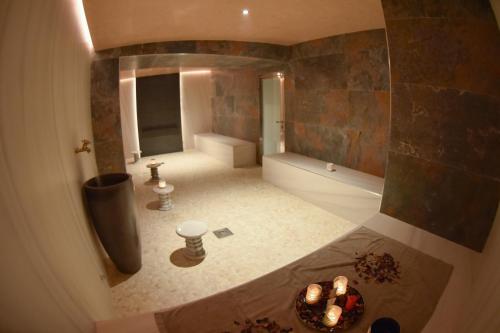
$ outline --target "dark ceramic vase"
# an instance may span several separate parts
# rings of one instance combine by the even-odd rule
[[[400,333],[400,327],[399,323],[395,320],[391,318],[386,317],[382,317],[374,321],[370,327],[369,333]]]
[[[131,175],[126,173],[113,173],[94,177],[83,184],[86,200],[87,208],[93,224],[103,246],[111,259],[119,270],[124,273],[131,274],[137,272],[141,267],[141,247],[138,229],[136,223],[136,214],[133,185]]]

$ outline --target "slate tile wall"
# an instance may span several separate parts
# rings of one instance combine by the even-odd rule
[[[139,44],[109,49],[103,50],[96,52],[96,59],[110,59],[125,56],[177,53],[200,54],[211,54],[241,56],[286,61],[289,57],[289,47],[285,46],[264,43],[229,41],[203,41],[172,41],[151,43]]]
[[[116,172],[125,172],[125,160],[123,152],[119,96],[119,68],[118,59],[105,59],[93,61],[91,68],[91,111],[93,134],[93,145],[95,150],[97,166],[100,174]]]
[[[218,70],[212,72],[211,78],[212,84],[212,91],[211,98],[213,117],[213,131],[216,133],[241,139],[254,142],[258,147],[260,135],[260,80],[258,71],[248,70]]]
[[[500,48],[500,34],[488,0],[383,0],[391,65],[391,127],[390,150],[381,211],[387,214],[478,251],[482,249],[489,233],[496,211],[500,194]]]
[[[384,176],[388,145],[390,109],[389,100],[389,74],[385,30],[379,29],[330,37],[298,44],[291,47],[290,69],[286,76],[286,150],[334,163],[382,177]]]

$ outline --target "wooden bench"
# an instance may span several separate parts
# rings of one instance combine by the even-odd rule
[[[383,183],[383,178],[378,177],[344,167],[336,165],[336,172],[326,171],[326,162],[293,153],[281,153],[263,157],[263,179],[326,210],[355,223],[361,224],[380,211]]]
[[[194,134],[195,147],[196,149],[209,155],[234,168],[241,167],[256,165],[256,147],[255,143],[235,138],[213,133]]]

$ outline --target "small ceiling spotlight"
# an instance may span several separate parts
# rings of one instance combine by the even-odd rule
[[[245,16],[248,16],[249,14],[249,10],[245,8],[245,9],[242,10],[242,14]]]

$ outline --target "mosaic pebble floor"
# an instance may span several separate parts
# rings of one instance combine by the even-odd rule
[[[357,226],[261,180],[261,166],[232,169],[209,156],[196,151],[186,151],[181,153],[158,155],[153,158],[166,164],[159,168],[160,176],[175,187],[173,195],[174,208],[169,211],[157,211],[158,197],[152,190],[153,185],[149,183],[150,173],[146,166],[151,157],[142,158],[138,163],[127,165],[128,172],[132,174],[135,186],[138,217],[142,241],[143,267],[137,274],[129,276],[117,272],[111,264],[107,265],[109,280],[112,287],[112,298],[117,317],[123,317],[139,313],[167,308],[202,298],[242,284],[290,263],[319,248]],[[202,238],[208,255],[202,262],[187,261],[183,255],[184,240],[175,234],[176,225],[188,219],[202,220],[208,222],[209,232]],[[211,231],[228,227],[235,234],[219,240]]]

